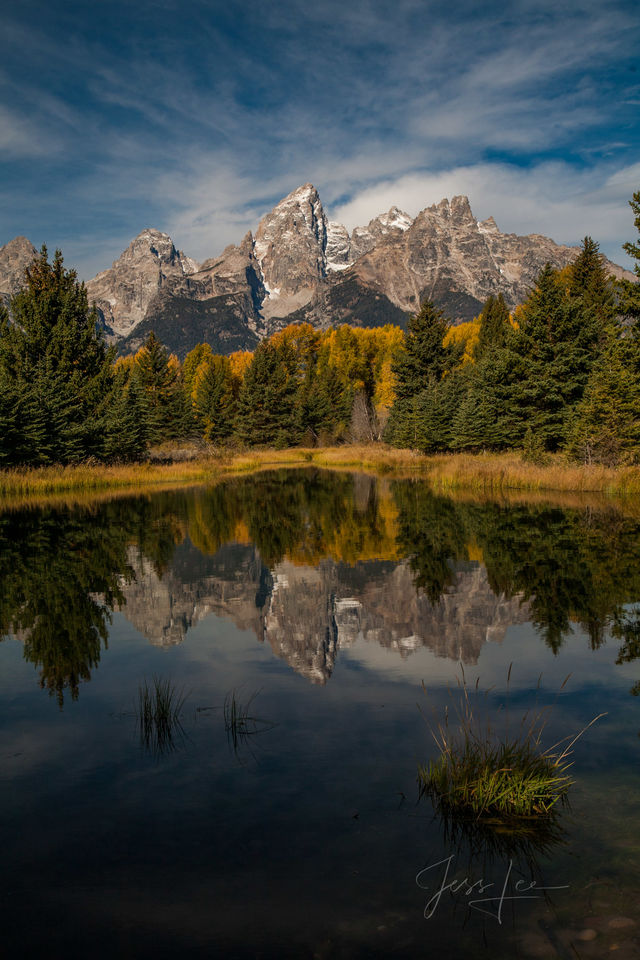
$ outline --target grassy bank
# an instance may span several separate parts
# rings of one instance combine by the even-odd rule
[[[518,453],[492,454],[442,454],[429,456],[376,444],[310,449],[264,450],[212,452],[187,461],[147,463],[109,466],[85,464],[65,467],[17,468],[0,471],[0,497],[40,496],[70,491],[83,492],[182,486],[212,482],[228,476],[281,467],[317,466],[332,469],[362,470],[380,475],[425,478],[437,490],[444,492],[458,490],[488,495],[506,494],[510,491],[592,493],[620,496],[640,494],[640,467],[610,468],[573,464],[560,455],[549,456],[543,465],[525,462]]]
[[[17,496],[30,495],[37,496],[68,491],[96,491],[108,489],[131,489],[192,484],[206,482],[217,475],[218,467],[215,459],[207,457],[193,462],[160,464],[149,463],[118,465],[95,465],[83,464],[71,466],[54,466],[38,468],[17,468],[0,471],[0,496]]]
[[[509,491],[587,493],[601,493],[617,496],[640,494],[640,467],[609,468],[571,463],[562,455],[549,456],[542,465],[524,461],[518,452],[499,454],[448,454],[424,455],[408,450],[400,450],[381,444],[366,445],[333,447],[305,450],[296,448],[284,451],[253,451],[231,457],[221,468],[222,473],[249,472],[267,467],[291,465],[314,465],[331,469],[353,469],[400,477],[421,477],[430,481],[434,488],[444,492],[459,489],[488,494],[505,493]]]

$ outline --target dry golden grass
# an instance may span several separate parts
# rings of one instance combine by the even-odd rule
[[[614,469],[596,465],[591,466],[571,463],[562,455],[549,456],[544,464],[536,464],[523,461],[518,453],[476,455],[462,454],[441,455],[425,458],[427,474],[433,486],[443,490],[462,488],[485,493],[499,493],[510,490],[585,493],[602,493],[610,495],[634,495],[640,493],[640,467],[627,467]]]
[[[205,458],[200,460],[183,463],[157,464],[148,463],[120,465],[95,465],[85,464],[70,466],[55,466],[39,468],[17,468],[0,471],[0,496],[31,495],[35,496],[66,491],[89,491],[105,489],[126,488],[130,489],[193,484],[210,480],[218,476],[220,468],[219,461],[213,458]]]
[[[0,471],[0,498],[35,498],[72,491],[83,495],[102,490],[142,490],[210,483],[228,476],[276,468],[314,466],[330,469],[347,469],[397,477],[423,477],[436,490],[444,492],[467,491],[479,496],[507,496],[512,492],[540,493],[603,494],[618,496],[634,496],[640,493],[640,467],[610,468],[572,464],[560,455],[550,456],[543,465],[525,462],[518,453],[492,454],[442,454],[429,456],[378,444],[322,448],[212,452],[193,460],[170,463],[149,463],[111,466],[87,464],[67,467],[21,468]]]

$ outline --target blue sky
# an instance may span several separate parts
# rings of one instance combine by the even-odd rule
[[[281,2],[138,0],[2,1],[2,55],[0,59],[0,245],[20,233],[61,250],[85,279],[107,266],[142,228],[150,226],[169,232],[179,248],[201,260],[242,237],[276,201],[306,180],[316,184],[329,215],[353,228],[395,204],[413,214],[444,197],[466,192],[479,219],[493,214],[503,231],[544,233],[561,242],[577,242],[589,232],[612,260],[629,264],[619,245],[636,237],[628,201],[640,184],[640,13],[634,1],[515,0],[511,4],[421,0],[285,0]]]

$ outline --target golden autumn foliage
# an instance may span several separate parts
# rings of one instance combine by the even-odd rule
[[[237,386],[239,387],[243,380],[246,372],[251,362],[253,355],[251,351],[237,351],[229,354],[229,359],[231,366],[232,375]]]
[[[461,363],[463,365],[474,362],[474,352],[479,339],[481,318],[478,316],[471,321],[459,324],[450,328],[444,339],[445,346],[452,344],[462,344],[464,348]]]
[[[359,392],[368,398],[376,414],[383,422],[395,399],[395,388],[392,363],[404,344],[404,333],[399,327],[391,325],[369,329],[344,325],[324,331],[319,331],[307,323],[289,325],[271,336],[267,342],[281,352],[285,351],[295,364],[297,381],[302,384],[307,375],[326,377],[329,370],[336,376],[344,396],[352,398]],[[210,370],[215,356],[208,344],[200,344],[186,356],[182,369],[182,377],[185,390],[194,410],[202,409],[200,385],[206,380],[205,370]],[[238,396],[254,355],[251,351],[238,351],[228,356],[233,382],[233,393]]]

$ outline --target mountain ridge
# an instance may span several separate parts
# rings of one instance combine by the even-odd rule
[[[106,332],[124,354],[138,348],[151,328],[181,357],[203,339],[220,352],[254,348],[258,342],[289,323],[306,321],[322,329],[339,322],[373,327],[388,322],[405,325],[408,314],[416,311],[427,296],[458,323],[477,315],[488,296],[502,293],[511,309],[524,300],[546,262],[560,270],[574,259],[580,247],[561,245],[540,234],[519,235],[502,233],[493,217],[477,221],[466,196],[455,196],[424,208],[413,218],[396,206],[351,231],[326,216],[317,188],[307,182],[291,192],[262,217],[254,233],[249,230],[239,244],[230,244],[217,256],[198,262],[177,248],[168,234],[148,227],[140,232],[112,265],[86,283],[90,302],[95,303]],[[35,250],[26,238],[20,237],[0,248],[0,295],[5,301],[14,294]],[[634,275],[606,259],[607,269],[616,277]]]

